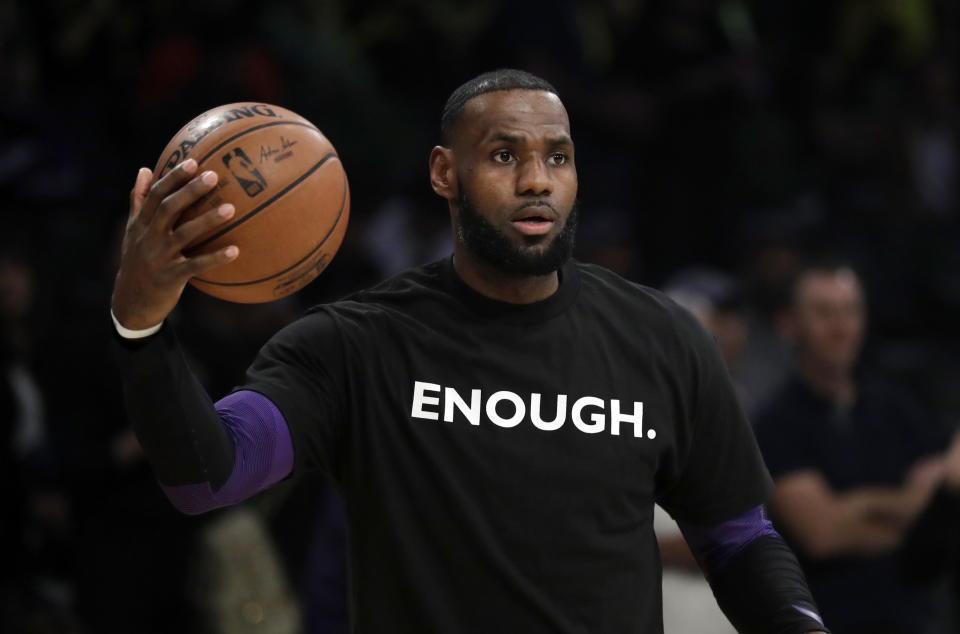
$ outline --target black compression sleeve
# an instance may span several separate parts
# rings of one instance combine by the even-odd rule
[[[165,323],[158,333],[142,340],[127,340],[114,333],[115,356],[122,374],[126,407],[138,439],[160,482],[169,486],[207,482],[216,490],[226,481],[232,471],[234,459],[234,444],[218,415],[209,396],[192,373],[182,353],[172,328]]]
[[[829,631],[819,620],[819,611],[808,589],[805,577],[795,556],[788,546],[778,537],[763,536],[753,541],[730,559],[725,566],[710,573],[708,579],[720,607],[740,634],[800,634],[813,631]]]

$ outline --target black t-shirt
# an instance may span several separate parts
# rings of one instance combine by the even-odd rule
[[[852,407],[842,410],[794,375],[756,417],[756,434],[767,465],[775,478],[802,471],[817,471],[837,493],[864,487],[897,487],[903,484],[911,467],[919,460],[942,451],[946,444],[919,406],[893,386],[874,379],[860,380],[856,400]],[[826,559],[810,559],[785,527],[779,527],[784,537],[793,547],[806,572],[810,589],[826,622],[838,633],[852,627],[881,629],[895,625],[914,631],[920,631],[932,612],[925,590],[902,582],[895,553],[870,557],[833,557]]]
[[[330,475],[344,494],[350,538],[352,620],[355,632],[452,632],[649,633],[662,631],[659,554],[652,524],[654,501],[663,505],[674,517],[701,525],[726,520],[764,502],[773,487],[713,340],[690,315],[656,291],[633,284],[599,267],[571,262],[562,268],[560,290],[545,300],[524,306],[484,298],[461,281],[447,259],[402,274],[347,300],[320,307],[274,336],[251,366],[245,388],[261,392],[277,404],[290,426],[295,452],[294,474],[319,467]]]

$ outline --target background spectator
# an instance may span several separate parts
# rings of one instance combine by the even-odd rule
[[[768,505],[775,523],[792,544],[807,573],[809,584],[824,618],[836,634],[860,632],[923,633],[931,624],[931,600],[922,590],[908,586],[900,577],[894,550],[901,545],[908,528],[925,506],[943,473],[941,453],[945,447],[924,412],[894,388],[879,381],[866,369],[855,371],[866,323],[865,299],[856,273],[844,264],[824,262],[805,265],[796,280],[784,328],[796,352],[796,373],[763,409],[756,422],[757,439],[777,487]]]

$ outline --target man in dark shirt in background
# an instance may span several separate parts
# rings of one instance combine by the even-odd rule
[[[865,330],[866,312],[863,290],[855,272],[843,263],[825,261],[806,265],[795,282],[790,310],[784,325],[785,335],[795,345],[797,368],[795,374],[756,418],[756,431],[761,450],[777,486],[769,504],[772,517],[801,560],[818,604],[836,634],[857,632],[888,633],[922,632],[931,614],[922,590],[906,586],[898,576],[896,551],[913,521],[926,505],[944,470],[940,453],[945,446],[917,406],[893,388],[854,374]]]

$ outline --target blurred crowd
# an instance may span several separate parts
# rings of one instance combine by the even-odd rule
[[[118,376],[110,355],[109,298],[129,191],[139,166],[153,166],[172,134],[198,113],[233,100],[282,104],[316,123],[336,146],[351,182],[351,222],[342,250],[322,276],[294,297],[257,307],[226,304],[189,289],[173,318],[197,374],[215,398],[233,387],[264,340],[312,304],[337,298],[400,270],[444,256],[452,244],[445,205],[429,190],[425,159],[439,136],[439,112],[448,93],[477,73],[499,67],[524,68],[555,84],[570,114],[580,181],[579,259],[601,264],[638,283],[661,288],[698,315],[718,339],[779,488],[769,507],[775,523],[797,551],[831,628],[843,632],[959,632],[957,473],[960,451],[950,440],[960,420],[960,248],[960,136],[960,4],[949,0],[405,0],[256,2],[248,0],[199,0],[193,3],[41,0],[0,2],[0,491],[0,631],[34,633],[345,632],[344,527],[337,494],[321,479],[287,483],[242,505],[198,518],[179,517],[157,487],[125,419]],[[688,575],[689,554],[665,536],[662,555],[670,574]]]

